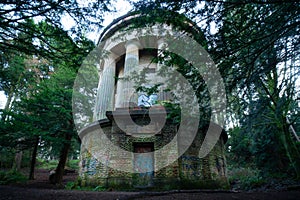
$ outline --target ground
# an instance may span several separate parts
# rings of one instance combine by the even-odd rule
[[[116,191],[104,192],[82,191],[60,189],[52,185],[48,181],[48,170],[38,170],[36,174],[36,178],[34,181],[30,181],[25,184],[2,186],[0,186],[0,200],[73,200],[89,200],[93,199],[106,200],[137,199],[158,200],[156,199],[167,200],[171,199],[180,200],[193,200],[197,199],[208,200],[224,200],[235,199],[256,200],[260,199],[269,200],[296,200],[300,199],[300,192],[299,187],[293,188],[290,191],[283,188],[280,190],[270,190],[266,192],[258,191],[247,192],[243,191],[238,192],[228,191],[187,190],[181,191],[176,190],[164,192],[147,192],[143,191],[139,192],[122,192]],[[76,178],[76,174],[67,174],[64,178],[64,183],[74,180]]]

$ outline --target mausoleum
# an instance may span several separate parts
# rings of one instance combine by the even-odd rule
[[[157,22],[149,22],[149,15],[146,21],[136,26],[136,22],[143,22],[144,16],[137,13],[130,13],[112,22],[101,34],[98,44],[101,50],[101,61],[99,61],[99,81],[92,123],[80,130],[79,135],[81,139],[80,172],[81,184],[114,188],[158,188],[162,189],[181,188],[223,188],[227,187],[225,150],[224,145],[227,140],[226,132],[215,122],[201,121],[201,116],[196,117],[196,123],[192,122],[193,117],[183,120],[185,108],[189,109],[193,104],[188,104],[178,109],[178,104],[176,93],[166,84],[168,80],[161,75],[164,64],[158,58],[162,51],[168,49],[168,36],[184,34],[201,34],[198,27],[187,19],[182,22],[188,29],[186,33],[176,28],[176,24]],[[221,132],[214,146],[204,158],[199,153],[208,129],[212,132]],[[189,129],[195,133],[188,135]],[[192,114],[194,109],[187,113]],[[181,20],[182,16],[178,15]]]

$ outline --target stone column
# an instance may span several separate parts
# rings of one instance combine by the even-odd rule
[[[98,87],[96,103],[94,114],[94,121],[106,118],[106,111],[112,111],[113,109],[113,102],[115,79],[116,64],[115,60],[115,56],[111,53],[108,58],[105,59],[104,64],[102,75],[100,79],[99,85]]]
[[[134,82],[135,81],[131,80],[132,76],[132,72],[136,71],[138,70],[139,60],[139,50],[140,44],[138,41],[134,40],[129,40],[125,45],[126,50],[124,72],[124,80],[120,80],[122,81],[121,87],[122,93],[119,100],[121,107],[126,108],[133,105],[137,104],[137,95],[133,95],[135,92],[134,86]]]
[[[124,69],[120,69],[118,77],[117,85],[116,89],[115,100],[115,108],[120,108],[122,107],[122,103],[121,98],[122,100],[122,96],[123,90],[122,92],[123,84],[122,86],[123,82],[122,78],[124,77]]]
[[[165,77],[161,75],[157,75],[156,78],[156,83],[160,83],[164,84],[160,86],[159,95],[159,100],[170,100],[170,93],[163,90],[167,89],[167,74]],[[167,48],[166,44],[164,40],[164,38],[161,38],[157,40],[157,57],[162,56],[162,50],[166,50]],[[156,75],[157,74],[159,74],[159,72],[163,66],[163,64],[161,63],[157,63]]]

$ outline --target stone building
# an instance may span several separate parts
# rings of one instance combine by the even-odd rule
[[[100,38],[99,45],[106,53],[99,65],[101,72],[93,120],[94,122],[81,130],[79,134],[82,141],[80,168],[80,177],[83,185],[89,185],[122,188],[147,188],[151,187],[163,189],[178,188],[212,188],[227,187],[226,170],[226,163],[224,153],[224,145],[228,137],[224,130],[214,123],[197,125],[191,140],[184,134],[178,135],[181,125],[181,121],[172,116],[173,108],[167,105],[176,104],[175,95],[167,86],[162,84],[151,92],[147,92],[158,82],[166,82],[158,73],[163,64],[154,61],[165,44],[166,36],[173,33],[174,25],[166,24],[149,23],[140,29],[127,29],[136,19],[141,20],[143,16],[131,13],[116,20],[105,29]],[[220,137],[209,154],[204,157],[199,156],[200,149],[208,128],[217,131],[221,131]],[[194,24],[186,19],[185,23],[193,30]],[[145,90],[137,90],[137,84],[141,84]],[[133,79],[138,74],[144,74],[143,78]],[[184,142],[190,141],[187,147]],[[161,29],[168,32],[161,33]]]

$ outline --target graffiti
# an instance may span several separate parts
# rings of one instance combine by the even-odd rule
[[[138,98],[138,106],[150,107],[156,103],[157,102],[157,98],[158,98],[157,94],[151,94],[149,97],[143,94],[141,94]]]
[[[181,159],[182,157],[182,161],[200,161],[200,158],[196,156],[182,156]]]
[[[188,163],[183,163],[183,165],[182,165],[184,170],[197,170],[198,168],[198,163],[190,163],[192,164]]]
[[[90,158],[86,164],[86,173],[89,175],[95,175],[96,173],[96,168],[98,164],[98,161],[96,159],[92,158],[91,159]]]
[[[183,172],[186,176],[193,177],[197,177],[201,176],[200,169],[201,169],[200,164],[200,158],[199,158],[195,156],[182,156],[182,168]]]

